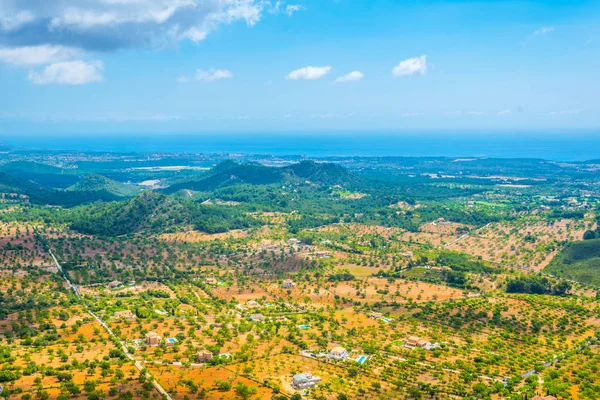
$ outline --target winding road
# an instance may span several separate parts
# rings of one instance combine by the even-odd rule
[[[106,331],[109,335],[118,342],[123,352],[129,360],[133,362],[138,371],[142,372],[145,370],[142,362],[134,358],[123,341],[121,341],[118,337],[106,323],[88,307],[80,293],[79,288],[70,281],[50,248],[48,247],[48,251],[54,262],[59,272],[81,302],[85,306],[86,310]],[[168,400],[174,400],[161,385],[159,382],[154,379],[147,373],[145,378],[150,379],[157,392],[164,398]]]

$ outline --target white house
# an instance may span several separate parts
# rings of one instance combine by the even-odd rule
[[[265,318],[262,314],[253,314],[249,316],[252,321],[258,322],[262,322],[266,319]]]
[[[346,349],[338,346],[334,348],[330,351],[329,356],[330,359],[339,360],[344,360],[348,357],[348,353]]]
[[[293,376],[292,384],[294,388],[301,389],[306,389],[311,388],[315,386],[322,381],[319,376],[314,376],[309,373],[304,373],[302,374],[298,374]]]
[[[260,307],[260,305],[257,301],[253,300],[249,300],[246,302],[246,306],[250,308]]]

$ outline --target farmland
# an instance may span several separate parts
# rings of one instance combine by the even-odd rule
[[[462,178],[432,178],[425,162],[419,184],[390,183],[389,171],[376,159],[359,162],[370,167],[368,178],[351,169],[356,160],[334,164],[285,162],[286,167],[267,167],[250,158],[245,165],[228,160],[210,170],[184,169],[193,179],[177,176],[181,169],[126,169],[116,160],[111,174],[155,182],[155,188],[174,187],[193,192],[146,190],[142,193],[120,190],[128,199],[56,207],[33,202],[0,203],[0,303],[0,384],[6,399],[125,399],[138,398],[161,399],[332,399],[355,398],[378,399],[521,399],[546,394],[561,399],[596,399],[600,390],[597,365],[600,318],[597,259],[598,193],[593,172],[580,173],[588,189],[572,186],[568,171],[541,169],[553,182],[529,184],[507,183],[490,172],[490,186]],[[300,387],[293,381],[305,373],[320,379],[313,387]],[[457,169],[457,163],[439,159],[440,168]],[[524,170],[506,166],[513,177]],[[243,182],[230,183],[230,176],[243,177]]]

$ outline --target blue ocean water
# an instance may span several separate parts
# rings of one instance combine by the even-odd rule
[[[118,152],[176,152],[199,153],[233,153],[287,155],[302,155],[315,157],[338,156],[423,156],[533,158],[568,161],[600,159],[600,131],[578,131],[573,133],[555,132],[507,132],[489,131],[467,132],[330,132],[240,133],[186,133],[142,134],[138,133],[110,134],[83,134],[2,136],[0,140],[3,144],[16,147],[56,150],[78,150]]]

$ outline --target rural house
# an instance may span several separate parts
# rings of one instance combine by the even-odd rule
[[[124,310],[126,311],[119,311],[114,313],[112,317],[114,319],[123,319],[131,321],[136,321],[137,317],[134,313],[129,310]]]
[[[343,360],[347,358],[348,357],[348,353],[346,349],[338,346],[339,347],[335,347],[330,351],[329,356],[330,359],[339,360]]]
[[[213,355],[209,350],[204,349],[197,352],[196,351],[195,357],[196,361],[201,363],[205,363],[212,359]]]
[[[148,332],[145,336],[145,343],[150,346],[154,346],[159,345],[162,339],[156,332]]]
[[[262,322],[266,319],[265,318],[262,314],[253,314],[249,316],[252,321],[258,322]]]
[[[378,319],[383,317],[383,313],[373,311],[369,313],[368,316],[373,319]]]
[[[282,286],[284,288],[294,288],[295,286],[294,282],[290,279],[286,279],[288,280],[284,280]]]
[[[111,289],[120,287],[123,284],[120,281],[116,280],[109,282],[107,286]]]
[[[314,376],[309,373],[298,374],[293,376],[292,384],[294,388],[299,389],[307,389],[315,387],[317,384],[321,382],[321,378],[318,376]]]
[[[405,347],[424,347],[426,346],[428,342],[416,336],[410,336],[406,339],[405,343]]]
[[[260,305],[257,301],[253,300],[250,300],[246,302],[246,306],[250,308],[260,307]]]

